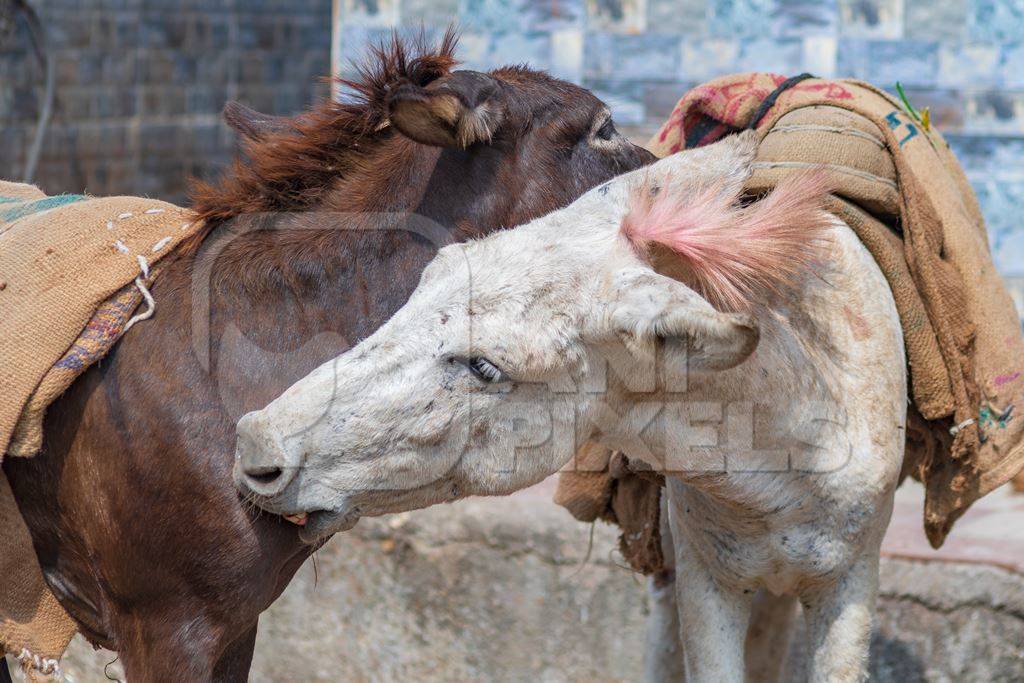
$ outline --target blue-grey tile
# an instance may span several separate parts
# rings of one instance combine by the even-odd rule
[[[834,35],[838,24],[838,0],[774,0],[770,12],[772,35],[786,37],[817,36]]]
[[[903,34],[903,0],[839,0],[840,29],[842,36],[864,38],[900,38]]]
[[[945,136],[957,158],[969,176],[980,180],[999,179],[1010,179],[1024,182],[1024,137],[962,134],[946,134]]]
[[[803,72],[803,48],[802,41],[795,39],[784,39],[778,40],[760,39],[741,42],[738,63],[739,70],[746,71],[763,71],[781,74],[788,76]]]
[[[520,30],[521,26],[520,21],[521,16],[519,2],[512,0],[459,0],[459,24],[467,32],[480,33],[514,31]]]
[[[595,31],[605,31],[629,33],[634,33],[645,30],[646,24],[646,2],[642,0],[586,0],[587,20],[588,28]]]
[[[770,25],[771,15],[774,4],[773,0],[714,0],[711,5],[709,15],[709,28],[708,33],[710,37],[737,38],[764,36],[766,27]]]
[[[335,65],[336,72],[343,75],[350,75],[354,72],[353,64],[362,62],[367,56],[369,46],[377,44],[390,39],[391,30],[383,28],[370,28],[363,26],[343,23],[341,31],[336,34],[335,39],[338,43],[336,53],[339,57],[339,63]]]
[[[590,33],[585,36],[584,55],[584,72],[588,78],[613,78],[620,80],[670,81],[675,79],[679,68],[680,50],[680,40],[677,36],[660,34],[631,35],[607,33]]]
[[[1024,92],[1001,89],[965,93],[966,107],[965,130],[974,133],[1024,135]]]
[[[839,76],[860,78],[886,88],[892,88],[897,81],[906,86],[930,87],[936,84],[938,66],[938,46],[935,42],[913,41],[869,41],[857,39],[842,39],[839,43],[837,72]]]
[[[586,13],[583,0],[439,0],[443,3],[454,1],[458,3],[457,17],[460,27],[467,31],[501,33],[546,31],[584,26]],[[425,7],[432,7],[438,0],[404,0],[408,2],[422,2]],[[403,23],[410,26],[411,21],[403,15]],[[446,19],[451,20],[457,18],[449,15]],[[436,8],[432,13],[441,14]]]
[[[999,81],[1002,87],[1024,89],[1024,43],[1005,44],[1002,48],[1000,63],[998,67]]]
[[[1005,42],[1020,41],[1024,36],[1024,4],[1017,0],[970,0],[968,11],[968,35],[971,40]]]
[[[904,36],[913,39],[938,40],[954,42],[962,39],[966,33],[968,0],[905,0]]]
[[[458,55],[464,68],[486,71],[507,65],[524,63],[536,69],[548,69],[551,65],[551,34],[544,32],[532,33],[469,33],[463,34]]]
[[[583,77],[584,47],[584,32],[577,28],[569,28],[551,32],[551,52],[550,71],[554,76],[575,82],[580,82]]]
[[[741,70],[740,63],[740,40],[720,38],[704,38],[702,39],[685,39],[682,44],[682,57],[679,75],[681,80],[704,81]]]
[[[587,14],[584,0],[521,0],[524,15],[532,30],[559,30],[571,28],[581,28],[585,27]]]
[[[444,27],[455,21],[459,13],[459,0],[400,0],[399,10],[401,23],[405,26],[416,26],[420,25],[438,27]]]
[[[673,33],[689,36],[699,36],[707,31],[709,10],[709,0],[647,0],[647,26],[660,32]]]
[[[869,57],[870,41],[859,39],[842,38],[838,41],[837,54],[837,76],[842,77],[866,78],[870,67]]]
[[[645,123],[648,119],[644,102],[643,85],[635,81],[628,81],[597,79],[588,79],[583,82],[594,94],[607,104],[617,125],[622,126],[633,126]]]
[[[821,78],[832,78],[836,77],[837,63],[838,42],[835,36],[808,36],[803,39],[803,70]]]
[[[1007,182],[984,180],[976,181],[974,186],[986,220],[994,261],[1000,272],[1007,275],[1020,276],[1024,275],[1024,223],[1020,219],[1020,207],[1024,205],[1024,182]]]
[[[369,27],[386,27],[395,26],[399,21],[398,8],[398,0],[342,0],[340,10],[340,17],[345,24]]]
[[[526,64],[534,69],[546,70],[551,67],[551,34],[546,32],[493,34],[487,59],[491,69],[512,64]]]
[[[666,83],[645,84],[642,95],[646,118],[650,121],[662,122],[671,114],[679,100],[694,86],[697,82],[674,82]]]
[[[999,46],[991,43],[982,43],[962,44],[941,44],[939,51],[939,60],[938,83],[945,87],[961,88],[968,87],[988,87],[1000,85],[1001,75],[999,67],[1003,56]]]

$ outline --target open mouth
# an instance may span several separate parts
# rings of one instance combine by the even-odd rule
[[[281,514],[282,518],[299,527],[299,533],[300,539],[303,543],[314,544],[321,542],[328,536],[351,529],[359,520],[361,515],[358,507],[350,508],[346,507],[338,510],[319,510],[286,514]]]
[[[286,515],[281,515],[288,521],[299,526],[305,526],[308,520],[308,513],[302,512],[302,513]]]

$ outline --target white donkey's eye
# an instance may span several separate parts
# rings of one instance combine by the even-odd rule
[[[499,383],[507,380],[505,374],[495,365],[487,359],[482,357],[471,357],[465,360],[465,364],[478,379],[487,383]]]

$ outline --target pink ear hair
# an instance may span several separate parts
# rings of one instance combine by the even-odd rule
[[[721,185],[709,185],[692,193],[673,192],[670,186],[657,190],[647,181],[634,190],[630,198],[630,210],[622,221],[621,232],[639,254],[646,256],[652,243],[667,247],[687,263],[699,292],[717,307],[738,310],[749,308],[754,301],[795,285],[818,258],[829,224],[829,217],[823,210],[823,202],[829,189],[824,172],[815,170],[789,175],[765,198],[746,207],[739,207],[736,198]]]

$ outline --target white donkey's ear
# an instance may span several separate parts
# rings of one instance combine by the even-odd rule
[[[723,370],[735,367],[747,359],[757,346],[759,339],[759,329],[750,315],[719,312],[695,292],[679,282],[642,267],[627,267],[615,273],[611,283],[606,322],[632,352],[640,353],[661,341],[672,339],[685,343],[689,350],[688,360],[691,368]]]

